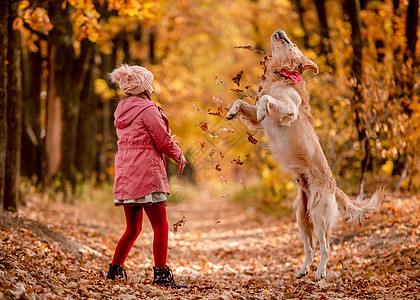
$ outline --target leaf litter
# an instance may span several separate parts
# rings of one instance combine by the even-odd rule
[[[153,232],[146,220],[141,235],[134,245],[125,265],[129,278],[128,282],[122,281],[110,282],[103,279],[119,237],[124,230],[124,220],[118,218],[110,222],[110,218],[100,214],[96,207],[86,206],[82,203],[75,205],[34,197],[25,201],[26,205],[19,210],[19,217],[2,213],[0,220],[0,299],[146,299],[279,299],[283,298],[348,299],[415,299],[420,293],[418,278],[420,274],[420,196],[394,196],[388,195],[379,212],[372,215],[370,220],[363,225],[340,222],[332,239],[326,279],[319,282],[314,281],[316,266],[319,261],[319,248],[315,252],[315,260],[307,276],[299,280],[294,277],[298,271],[304,258],[304,253],[294,215],[280,220],[250,207],[230,202],[225,198],[200,198],[183,202],[173,207],[168,206],[168,220],[172,224],[180,224],[184,229],[169,237],[168,265],[173,269],[176,282],[188,284],[191,288],[187,290],[174,290],[152,286],[153,271],[152,244]],[[68,247],[71,243],[80,250],[76,253]]]

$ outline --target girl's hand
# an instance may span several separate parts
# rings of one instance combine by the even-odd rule
[[[187,164],[187,162],[183,154],[181,154],[181,156],[178,162],[178,168],[177,172],[180,173],[182,173],[186,164]]]

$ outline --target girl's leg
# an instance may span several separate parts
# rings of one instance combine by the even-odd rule
[[[156,206],[149,206],[143,207],[149,219],[153,229],[154,233],[153,250],[155,267],[165,267],[166,265],[167,254],[168,242],[168,225],[166,213],[166,208],[164,204]]]
[[[139,235],[142,229],[143,213],[142,207],[124,207],[124,211],[126,220],[126,228],[124,233],[120,239],[118,243],[113,257],[112,264],[117,265],[123,265],[125,261],[132,246]]]

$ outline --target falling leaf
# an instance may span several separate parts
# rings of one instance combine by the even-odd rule
[[[199,126],[202,131],[206,132],[208,131],[208,127],[207,122],[201,121],[203,122],[199,122],[201,123],[195,125],[195,126]]]
[[[201,112],[197,105],[195,104],[193,104],[193,106],[200,114]]]
[[[244,87],[246,88],[244,89],[248,89],[252,86],[248,85]]]
[[[240,160],[240,156],[237,157],[239,158],[231,160],[232,165],[233,164],[236,163],[236,165],[243,165],[244,162]]]
[[[224,158],[224,156],[220,151],[219,153],[219,158],[222,159]]]
[[[242,69],[236,76],[232,78],[232,81],[238,86],[240,86],[240,81],[244,72]]]
[[[218,224],[222,221],[219,220],[215,223]]]
[[[246,187],[244,181],[243,182],[240,178],[239,180],[244,189],[245,191],[246,189]]]
[[[265,52],[261,50],[257,49],[254,48],[254,47],[247,45],[249,46],[236,46],[233,48],[240,49],[244,49],[259,53],[264,54],[265,54]]]
[[[226,128],[221,128],[221,132],[222,131],[229,133],[234,133],[234,130],[230,130]]]
[[[220,163],[218,163],[215,167],[216,170],[220,172],[221,170]]]
[[[256,144],[258,143],[258,139],[257,141],[249,132],[247,132],[248,136],[248,141],[252,143],[252,144]]]
[[[229,184],[226,178],[222,175],[220,177],[228,186]]]
[[[223,101],[216,97],[212,97],[212,101],[218,106],[219,106],[223,105]]]
[[[178,227],[180,227],[186,223],[186,219],[184,215],[182,218],[183,219],[178,220],[177,222],[173,224],[174,232],[176,233],[178,229]]]
[[[215,149],[213,149],[209,152],[209,156],[212,157],[214,155],[215,151]]]
[[[200,147],[203,148],[205,147],[206,142],[204,141],[200,141]]]
[[[234,92],[239,93],[244,93],[244,90],[240,89],[230,89]]]
[[[209,113],[207,114],[218,116],[224,118],[223,113],[223,106],[221,105],[219,105],[216,112],[212,112],[210,107],[207,111]]]

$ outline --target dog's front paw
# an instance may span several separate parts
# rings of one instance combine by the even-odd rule
[[[237,115],[237,110],[236,112],[233,108],[231,109],[230,109],[226,116],[226,119],[230,120],[236,117]]]
[[[226,119],[230,120],[236,117],[240,110],[242,102],[243,101],[239,99],[235,101],[233,105],[229,111],[226,116]]]
[[[258,107],[257,112],[257,121],[260,122],[265,119],[266,116],[267,118],[267,110],[264,108]]]

